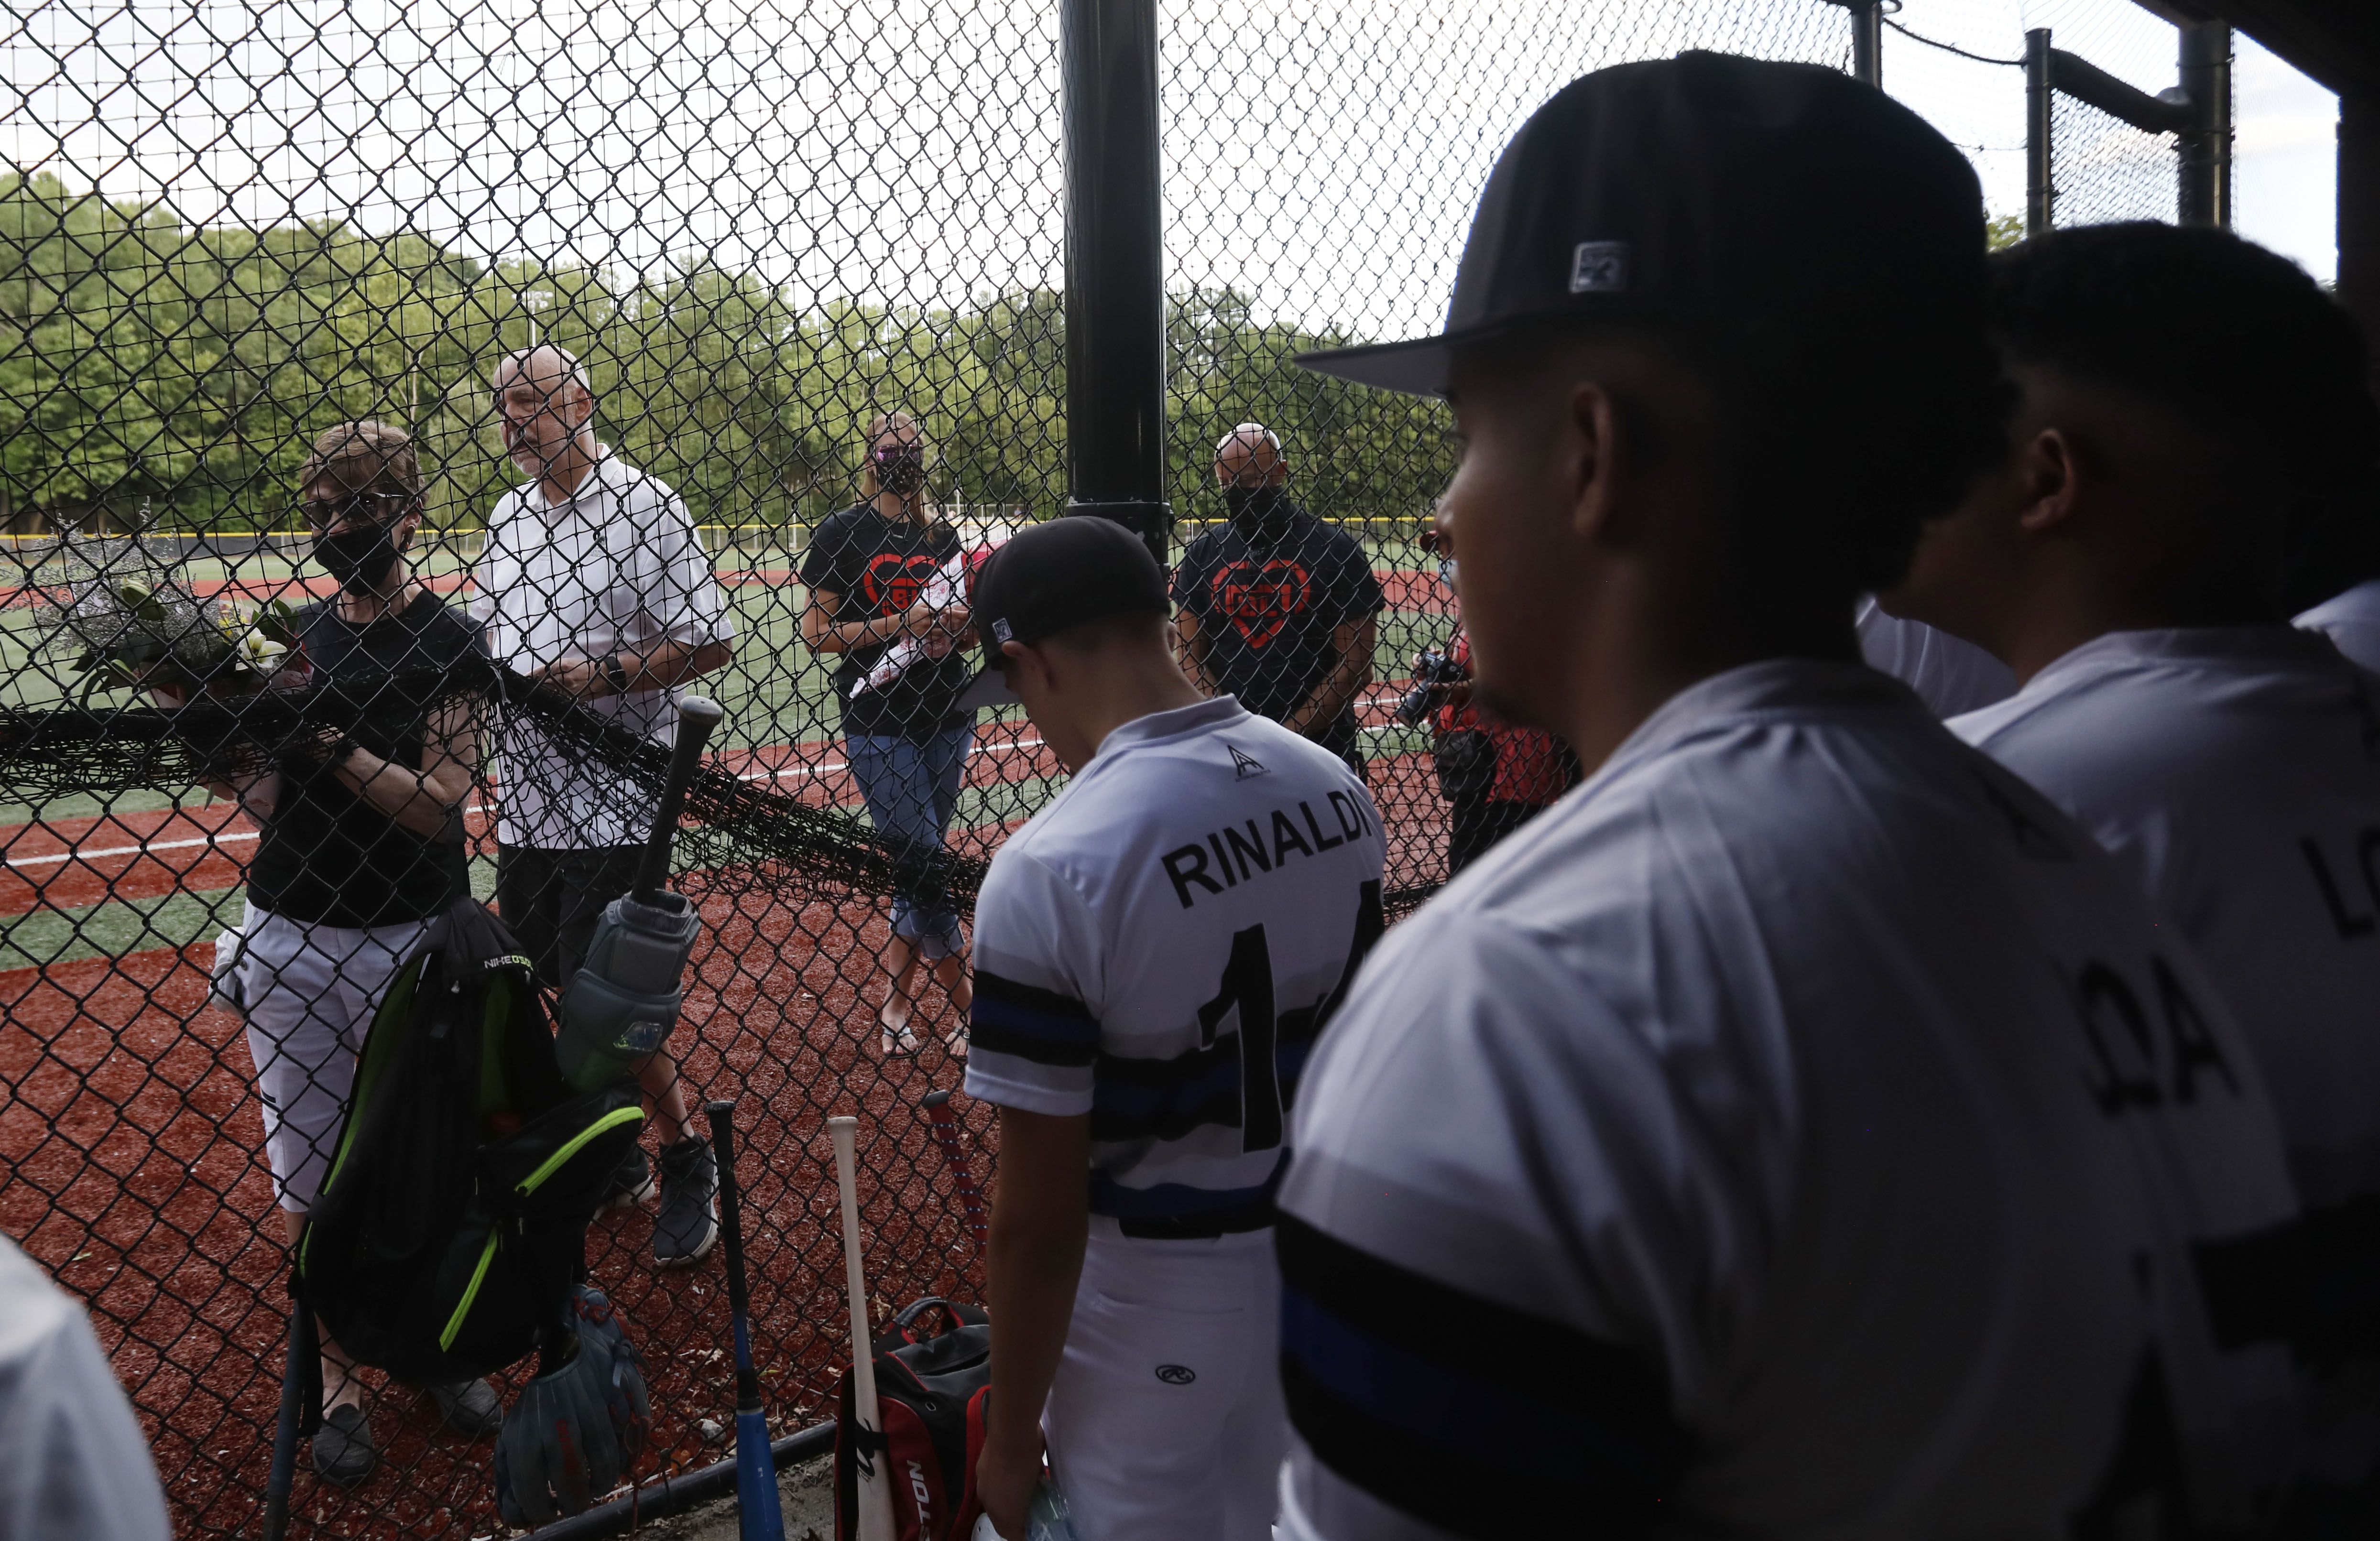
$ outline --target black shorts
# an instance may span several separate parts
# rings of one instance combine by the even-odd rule
[[[581,966],[605,905],[633,890],[643,849],[640,845],[562,850],[500,845],[497,854],[496,900],[500,916],[536,967],[541,984],[559,991]]]

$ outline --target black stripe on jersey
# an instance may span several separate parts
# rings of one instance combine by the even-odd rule
[[[2290,1221],[2249,1235],[2193,1245],[2197,1277],[2219,1345],[2228,1351],[2260,1342],[2287,1341],[2301,1361],[2327,1368],[2348,1355],[2380,1353],[2380,1195],[2363,1195],[2340,1205],[2308,1211]]]
[[[1102,1052],[1096,1061],[1090,1135],[1095,1141],[1178,1140],[1207,1125],[1238,1129],[1243,1123],[1245,1095],[1239,1033],[1234,1032],[1171,1058],[1125,1057]],[[1320,1034],[1345,998],[1360,966],[1384,930],[1380,883],[1373,880],[1361,884],[1347,957],[1334,989],[1314,1005],[1280,1012],[1273,1026],[1274,1084],[1282,1115],[1293,1110],[1303,1070]]]
[[[1684,1468],[1691,1440],[1670,1414],[1665,1384],[1638,1356],[1564,1326],[1431,1280],[1330,1237],[1290,1215],[1281,1216],[1276,1233],[1282,1280],[1281,1373],[1292,1423],[1317,1458],[1339,1476],[1390,1505],[1460,1536],[1503,1539],[1524,1535],[1643,1535],[1658,1524]]]
[[[1006,978],[978,965],[974,978],[975,998],[970,1012],[970,1045],[1045,1065],[1074,1067],[1090,1066],[1099,1056],[1099,1025],[1085,1003],[1064,994]]]

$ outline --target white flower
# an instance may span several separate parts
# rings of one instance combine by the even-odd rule
[[[249,630],[239,639],[237,649],[239,660],[249,669],[261,673],[273,673],[288,651],[285,645],[273,640],[259,631]]]

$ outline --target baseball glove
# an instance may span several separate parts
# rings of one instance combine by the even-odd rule
[[[508,1524],[527,1528],[581,1512],[625,1478],[644,1446],[650,1426],[649,1395],[637,1349],[625,1337],[623,1320],[602,1292],[583,1284],[573,1291],[570,1319],[577,1339],[576,1353],[561,1368],[534,1377],[506,1414],[497,1442],[494,1471],[500,1512]]]

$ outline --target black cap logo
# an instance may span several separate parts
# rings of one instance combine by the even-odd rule
[[[1622,240],[1579,242],[1574,250],[1569,285],[1571,294],[1624,292],[1628,289],[1629,244]]]
[[[1155,1375],[1160,1380],[1171,1385],[1186,1385],[1195,1381],[1196,1373],[1187,1366],[1176,1364],[1168,1364],[1156,1366]]]

